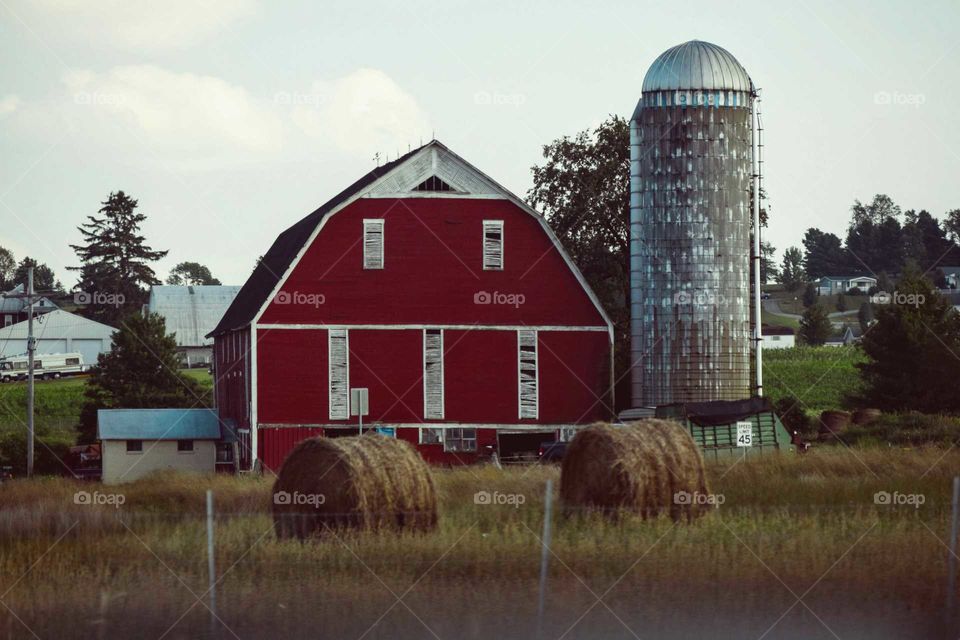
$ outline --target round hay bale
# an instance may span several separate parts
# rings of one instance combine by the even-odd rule
[[[287,455],[273,488],[273,511],[275,531],[279,538],[295,537],[301,539],[322,534],[329,529],[353,528],[371,530],[384,529],[425,531],[435,528],[437,521],[437,499],[433,480],[425,462],[409,443],[393,438],[371,434],[362,436],[335,438],[314,437],[301,442]]]
[[[667,514],[675,520],[685,517],[689,520],[705,511],[710,505],[703,501],[710,497],[701,452],[687,431],[679,423],[657,419],[647,419],[624,426],[597,424],[579,431],[568,446],[561,468],[560,497],[568,514],[584,509],[600,511],[614,515],[621,511],[632,511],[646,518]]]
[[[850,425],[851,419],[851,415],[849,412],[836,410],[828,410],[821,413],[820,419],[819,438],[822,440],[827,440],[835,438],[841,431]]]
[[[875,421],[882,416],[881,410],[874,408],[862,408],[854,411],[852,415],[852,422],[856,425],[865,425]]]

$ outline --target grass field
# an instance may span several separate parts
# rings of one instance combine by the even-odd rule
[[[534,467],[499,470],[488,466],[435,472],[441,507],[440,530],[427,535],[352,534],[306,543],[275,540],[269,513],[269,478],[167,476],[113,488],[58,479],[17,481],[0,486],[0,580],[10,588],[2,599],[14,614],[0,609],[0,626],[11,637],[64,637],[198,637],[207,633],[206,582],[204,491],[212,487],[216,497],[217,610],[223,622],[219,637],[315,637],[321,629],[324,637],[532,637],[534,633],[545,480],[558,478],[557,468]],[[829,449],[802,456],[777,456],[709,465],[712,490],[724,504],[694,524],[554,514],[544,637],[592,638],[601,637],[759,637],[777,623],[769,637],[840,638],[930,637],[943,603],[950,477],[960,465],[960,450]],[[124,495],[122,507],[75,505],[77,490]],[[522,495],[520,507],[474,504],[478,490]],[[921,506],[877,504],[875,493],[923,497]]]
[[[836,347],[800,347],[776,350],[764,350],[764,392],[774,402],[786,396],[795,397],[806,411],[812,414],[831,409],[838,409],[845,406],[844,397],[858,390],[860,378],[856,364],[864,361],[865,355],[855,346]]]

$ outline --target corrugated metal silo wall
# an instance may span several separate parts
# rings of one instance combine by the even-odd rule
[[[749,270],[750,244],[751,117],[749,107],[681,106],[644,106],[631,123],[631,233],[632,393],[634,407],[655,406],[676,402],[740,399],[750,396],[750,293]]]

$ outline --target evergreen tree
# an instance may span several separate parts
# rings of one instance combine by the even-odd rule
[[[818,297],[817,291],[815,285],[812,283],[807,283],[803,296],[802,300],[804,307],[810,307],[817,303]]]
[[[913,410],[931,413],[955,413],[960,411],[960,397],[955,384],[960,377],[960,314],[955,313],[951,305],[930,284],[913,265],[908,265],[897,287],[897,297],[889,303],[876,308],[876,323],[860,342],[868,361],[857,365],[861,371],[864,387],[856,402],[889,411]]]
[[[16,284],[13,279],[16,267],[16,262],[14,258],[13,253],[4,247],[0,247],[0,291],[7,291],[13,288]]]
[[[166,284],[171,285],[221,285],[222,283],[214,277],[208,267],[196,262],[181,262],[172,269],[166,280]]]
[[[766,284],[772,281],[780,281],[780,270],[775,259],[776,248],[768,241],[761,242],[761,283]]]
[[[61,292],[63,288],[60,282],[56,280],[54,272],[48,265],[40,263],[29,257],[24,257],[17,266],[12,278],[11,288],[19,284],[23,284],[24,288],[26,288],[29,275],[29,268],[33,266],[34,272],[34,290],[40,292],[48,291]]]
[[[806,274],[803,267],[803,255],[800,249],[796,247],[790,247],[784,252],[779,275],[779,282],[784,285],[786,290],[792,292],[797,290],[806,280]]]
[[[88,216],[88,221],[78,228],[84,238],[84,244],[71,246],[82,263],[80,267],[67,267],[81,273],[76,289],[86,293],[90,304],[82,310],[86,316],[108,324],[119,325],[126,316],[139,309],[146,301],[146,287],[160,283],[149,264],[167,255],[167,251],[156,251],[145,244],[145,238],[140,233],[140,227],[147,216],[136,211],[138,202],[121,191],[110,194],[99,211],[100,216]]]
[[[832,332],[832,328],[827,313],[821,304],[814,304],[805,311],[800,321],[800,328],[799,335],[805,344],[813,346],[819,346],[824,344]]]
[[[850,269],[848,256],[842,245],[840,238],[834,234],[824,232],[818,229],[810,228],[806,232],[802,242],[804,247],[803,267],[808,279],[815,280],[825,276],[835,276],[847,273]]]
[[[848,310],[847,300],[845,294],[842,293],[837,296],[836,307],[837,311],[844,312]]]
[[[113,335],[112,351],[100,354],[97,364],[92,370],[85,391],[85,403],[81,409],[78,442],[87,443],[96,440],[97,413],[98,409],[121,408],[186,408],[207,406],[210,400],[196,381],[179,373],[180,365],[174,335],[167,335],[164,318],[156,314],[131,314]]]

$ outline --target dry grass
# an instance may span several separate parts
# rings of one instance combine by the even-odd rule
[[[382,583],[400,592],[422,577],[417,589],[439,593],[431,607],[444,607],[443,594],[467,584],[496,584],[505,602],[516,585],[535,585],[538,570],[545,480],[558,480],[558,469],[550,467],[498,469],[488,466],[434,471],[440,514],[438,530],[426,535],[386,532],[356,532],[305,543],[275,538],[270,510],[271,479],[167,475],[112,488],[60,479],[11,482],[0,487],[0,584],[17,586],[3,599],[21,615],[45,625],[45,612],[89,611],[101,593],[125,593],[135,609],[134,597],[148,585],[152,603],[192,603],[185,586],[202,595],[206,579],[204,492],[213,488],[218,510],[216,564],[225,576],[218,590],[239,619],[266,602],[281,601],[306,588],[332,593],[368,592]],[[715,495],[723,495],[725,504],[692,524],[677,526],[667,518],[626,517],[615,521],[590,513],[555,521],[550,580],[575,590],[580,580],[592,589],[603,591],[628,572],[617,588],[639,592],[649,587],[660,593],[687,593],[693,584],[760,598],[785,583],[800,594],[822,577],[816,590],[853,601],[894,597],[918,610],[940,607],[944,580],[950,478],[960,466],[960,451],[941,449],[846,449],[835,447],[800,456],[778,456],[707,464],[708,480]],[[121,491],[127,501],[120,507],[74,505],[75,491]],[[924,495],[922,507],[877,505],[873,498],[877,491]],[[504,504],[476,504],[477,492],[515,497]]]

